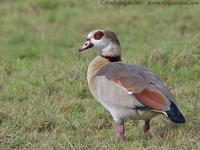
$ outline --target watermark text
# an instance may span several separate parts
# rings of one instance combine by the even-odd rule
[[[189,6],[200,5],[200,2],[196,0],[197,1],[187,0],[181,0],[183,1],[177,0],[161,0],[163,1],[157,0],[148,1],[142,0],[130,0],[126,1],[122,0],[99,0],[99,4],[102,5],[106,6],[123,7],[132,6],[130,5],[135,6],[141,6],[145,5],[154,6],[168,6],[166,7],[177,6],[181,7],[184,6]]]

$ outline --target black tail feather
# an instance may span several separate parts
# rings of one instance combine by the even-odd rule
[[[170,110],[165,112],[167,113],[167,114],[169,118],[172,122],[179,123],[185,123],[185,118],[184,117],[177,107],[172,101],[171,103]]]

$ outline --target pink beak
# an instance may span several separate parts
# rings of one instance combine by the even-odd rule
[[[95,45],[93,44],[88,40],[88,42],[87,40],[79,50],[79,52],[80,52],[93,47]]]

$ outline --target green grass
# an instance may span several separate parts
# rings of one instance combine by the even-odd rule
[[[123,7],[103,6],[97,1],[88,0],[77,2],[73,0],[20,0],[16,1],[8,0],[1,0],[0,5],[0,118],[0,149],[4,150],[11,149],[44,149],[48,150],[71,149],[172,149],[200,149],[200,143],[200,43],[199,6],[186,6],[182,7],[174,6],[170,7],[142,6],[131,6]],[[144,138],[142,131],[143,121],[131,121],[126,124],[126,133],[127,141],[123,144],[119,142],[116,137],[116,129],[111,117],[107,111],[94,100],[89,91],[86,80],[86,72],[89,62],[98,54],[97,50],[91,50],[87,52],[79,54],[78,49],[83,43],[89,31],[96,29],[108,29],[117,33],[123,49],[123,61],[127,63],[135,63],[143,65],[149,68],[159,75],[167,84],[177,99],[179,105],[183,113],[186,117],[187,123],[181,126],[175,125],[162,115],[152,120],[151,127],[152,137]]]

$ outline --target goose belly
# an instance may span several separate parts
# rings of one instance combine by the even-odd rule
[[[132,119],[137,120],[146,120],[150,119],[156,115],[156,112],[138,110],[134,108],[136,108],[136,106],[144,106],[132,95],[131,95],[126,91],[120,87],[113,81],[107,79],[103,76],[95,77],[95,78],[89,82],[89,88],[93,96],[100,102],[102,106],[110,112],[116,122],[121,123]]]

